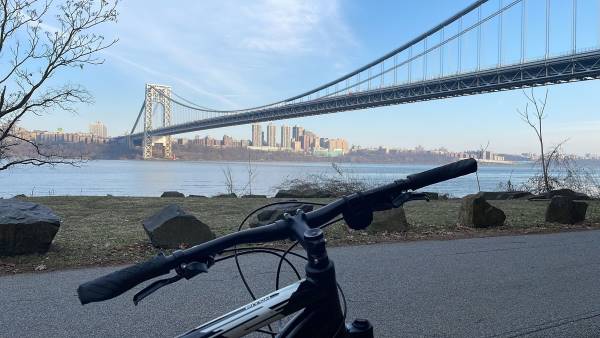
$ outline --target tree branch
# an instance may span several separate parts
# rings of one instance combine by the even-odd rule
[[[0,56],[5,49],[11,50],[6,63],[10,65],[1,71],[0,82],[2,89],[0,97],[0,171],[12,166],[27,164],[35,165],[73,163],[65,160],[57,154],[48,153],[33,140],[22,137],[13,131],[20,120],[27,114],[41,115],[55,109],[75,112],[75,103],[92,103],[92,98],[83,87],[71,85],[53,86],[47,81],[60,71],[67,68],[101,64],[103,60],[97,57],[99,52],[114,45],[117,40],[106,41],[104,37],[94,32],[99,26],[116,20],[118,14],[116,10],[117,0],[110,2],[106,0],[68,0],[57,5],[57,14],[53,23],[57,28],[42,23],[42,19],[49,14],[52,0],[0,0]],[[8,161],[12,147],[18,147],[23,145],[30,147],[34,155]]]

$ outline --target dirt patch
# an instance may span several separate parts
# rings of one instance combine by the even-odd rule
[[[240,221],[252,210],[265,204],[284,199],[174,198],[103,197],[40,197],[26,199],[50,207],[62,218],[62,224],[49,252],[43,255],[29,255],[10,257],[0,257],[0,275],[38,271],[48,271],[71,268],[122,264],[139,262],[156,254],[158,250],[151,246],[142,226],[142,221],[168,204],[177,203],[210,226],[218,237],[236,231]],[[508,215],[504,227],[493,229],[474,229],[457,226],[460,200],[427,201],[412,202],[405,206],[406,216],[411,228],[407,233],[388,233],[370,234],[364,231],[351,231],[341,221],[327,228],[328,243],[333,246],[433,239],[448,239],[581,230],[600,229],[600,201],[590,201],[585,223],[568,226],[544,222],[544,214],[548,201],[535,202],[518,200],[489,202],[502,210]],[[310,199],[311,202],[328,203],[329,199]]]

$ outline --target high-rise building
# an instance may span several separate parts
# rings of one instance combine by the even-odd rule
[[[303,151],[306,152],[310,152],[314,147],[314,135],[311,133],[304,133],[301,138],[301,142]]]
[[[97,137],[106,138],[108,137],[107,128],[102,122],[98,121],[95,122],[89,125],[89,131],[92,135]]]
[[[261,125],[259,124],[253,124],[252,127],[252,146],[257,147],[261,147],[262,145],[262,138]]]
[[[292,136],[293,140],[297,141],[301,141],[302,137],[304,134],[304,128],[296,125],[292,128]]]
[[[282,149],[290,149],[291,147],[291,128],[288,126],[283,125],[281,128],[281,142],[280,144]]]
[[[234,145],[234,141],[233,137],[226,135],[224,135],[221,142],[222,146],[227,147],[231,147]]]
[[[301,143],[301,142],[294,140],[291,143],[291,147],[292,151],[296,152],[300,152],[302,150]]]
[[[328,149],[330,152],[337,151],[342,152],[340,153],[345,154],[347,153],[349,149],[348,142],[344,139],[329,139]]]
[[[276,141],[276,127],[274,124],[270,123],[267,127],[267,145],[270,147],[275,147],[277,146]]]

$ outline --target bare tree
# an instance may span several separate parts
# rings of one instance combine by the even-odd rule
[[[253,168],[252,164],[251,153],[249,149],[248,151],[248,163],[247,167],[248,181],[245,190],[247,189],[249,195],[252,195],[252,185],[255,180],[257,176],[257,171]]]
[[[485,146],[484,145],[480,145],[479,149],[478,158],[480,159],[484,159],[485,154],[490,145],[490,141],[488,140]]]
[[[544,188],[547,191],[553,190],[552,189],[549,176],[549,166],[553,157],[557,155],[560,145],[554,148],[554,150],[549,155],[545,153],[543,133],[542,126],[543,128],[542,120],[547,117],[545,111],[547,104],[548,90],[546,90],[543,100],[537,99],[534,92],[533,87],[529,96],[526,91],[522,91],[528,101],[525,106],[524,110],[517,109],[517,111],[523,121],[527,123],[535,132],[540,146],[540,163],[542,167],[542,176]],[[533,106],[535,111],[530,114],[530,106]]]
[[[39,166],[47,164],[72,163],[50,148],[44,146],[22,135],[17,126],[24,116],[39,116],[54,110],[61,110],[75,113],[75,104],[93,102],[92,97],[86,89],[78,85],[70,84],[58,84],[52,79],[69,69],[82,69],[86,66],[102,64],[104,60],[97,56],[99,52],[113,45],[117,40],[106,41],[104,36],[95,33],[98,27],[106,23],[113,22],[117,20],[116,1],[110,2],[103,0],[68,0],[56,6],[52,6],[52,0],[0,0],[0,81],[0,171],[16,165],[32,165]],[[14,153],[17,147],[28,148],[26,152]],[[46,19],[52,19],[50,23],[43,22]]]

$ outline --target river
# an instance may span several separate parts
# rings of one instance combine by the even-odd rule
[[[63,165],[54,167],[19,167],[0,173],[0,197],[9,197],[19,194],[30,196],[71,195],[159,196],[163,191],[174,190],[184,193],[210,196],[226,192],[224,170],[230,170],[236,189],[242,193],[248,182],[248,163],[231,162],[172,161],[98,160],[86,162],[77,167]],[[314,174],[337,175],[330,163],[270,163],[252,163],[252,168],[255,173],[252,188],[254,194],[274,195],[278,185],[286,179]],[[434,165],[396,164],[362,164],[339,164],[340,168],[348,175],[376,184],[390,182],[412,173],[430,169]],[[530,164],[514,164],[512,165],[481,165],[478,172],[481,190],[496,190],[500,182],[505,182],[509,179],[515,184],[520,184],[536,173],[536,169]],[[430,186],[426,190],[449,194],[459,197],[477,191],[477,177],[474,174]]]

